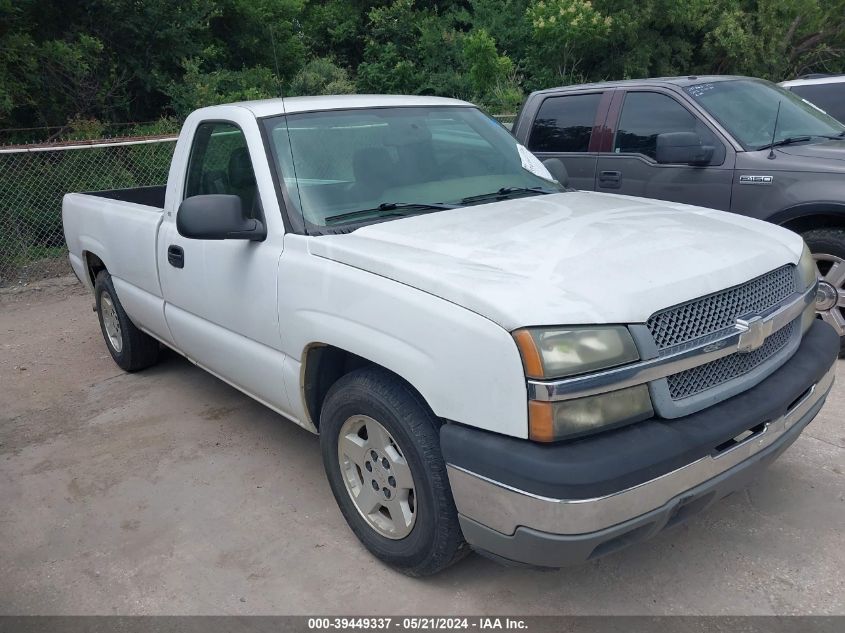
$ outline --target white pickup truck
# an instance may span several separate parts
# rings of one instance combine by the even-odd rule
[[[784,450],[819,412],[833,382],[839,338],[830,326],[813,317],[817,278],[812,258],[798,235],[759,220],[685,205],[567,189],[565,172],[553,160],[544,167],[499,125],[469,103],[440,97],[346,96],[267,100],[203,108],[188,116],[177,143],[166,187],[66,195],[62,215],[73,270],[93,294],[106,344],[116,363],[129,372],[151,366],[163,344],[320,437],[323,465],[336,500],[351,529],[374,555],[410,575],[437,573],[471,548],[503,562],[553,567],[594,559],[680,523],[741,485]]]

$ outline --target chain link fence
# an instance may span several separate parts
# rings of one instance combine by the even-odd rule
[[[64,194],[69,192],[92,191],[166,184],[176,136],[111,139],[107,142],[74,142],[47,146],[43,145],[0,148],[0,287],[68,273],[67,254],[61,219],[61,205]]]
[[[492,116],[501,123],[505,127],[510,131],[514,122],[516,118],[516,114],[499,114]]]

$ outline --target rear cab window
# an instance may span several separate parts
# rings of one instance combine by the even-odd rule
[[[542,102],[532,127],[527,146],[531,151],[544,153],[567,152],[588,152],[593,128],[602,92],[577,94],[549,97]]]

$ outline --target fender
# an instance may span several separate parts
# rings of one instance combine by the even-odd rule
[[[769,222],[783,226],[805,218],[815,217],[825,217],[827,221],[823,224],[845,227],[845,203],[838,201],[817,201],[797,204],[778,211],[768,218]],[[814,227],[808,226],[802,226],[797,230],[806,230]]]
[[[492,321],[461,306],[402,283],[331,259],[311,255],[307,249],[310,238],[288,235],[280,262],[278,291],[280,334],[287,360],[285,374],[295,413],[305,419],[305,404],[301,397],[302,362],[308,349],[317,342],[334,347],[384,367],[402,378],[417,390],[438,417],[517,437],[527,437],[527,397],[524,371],[517,347],[508,331]]]

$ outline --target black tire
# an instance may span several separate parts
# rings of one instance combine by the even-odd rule
[[[160,348],[159,342],[140,330],[133,324],[124,310],[117,296],[111,277],[105,269],[97,274],[94,286],[95,300],[99,322],[106,346],[117,365],[127,372],[135,372],[149,367],[155,364],[158,360]],[[104,321],[103,310],[103,300],[106,296],[112,303],[120,328],[120,350],[116,349],[109,339]]]
[[[821,253],[838,257],[845,262],[845,229],[828,228],[826,229],[817,229],[805,232],[802,236],[810,249],[812,253]],[[840,357],[845,358],[845,335],[840,338]],[[839,309],[845,317],[845,308],[833,308]],[[822,270],[823,273],[827,271]]]
[[[460,528],[439,441],[439,422],[419,395],[408,384],[382,368],[369,367],[354,371],[340,378],[331,388],[325,399],[320,416],[320,440],[324,465],[332,491],[339,507],[350,528],[369,551],[385,563],[410,576],[425,576],[439,572],[460,559],[468,550]],[[416,518],[409,534],[397,541],[382,535],[359,513],[344,483],[338,452],[339,433],[346,420],[358,414],[371,417],[384,427],[399,447],[412,474],[415,492]]]

